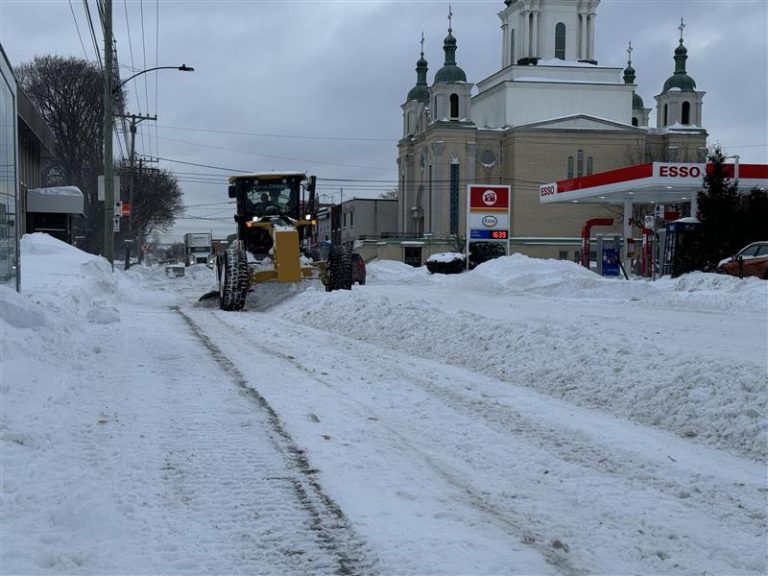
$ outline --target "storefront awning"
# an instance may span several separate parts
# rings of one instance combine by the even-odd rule
[[[53,213],[79,215],[83,215],[84,211],[84,198],[83,194],[79,188],[75,186],[63,186],[61,187],[53,187],[30,189],[27,192],[27,205],[26,209],[28,213]]]

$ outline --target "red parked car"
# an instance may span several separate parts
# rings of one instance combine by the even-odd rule
[[[351,253],[352,267],[352,284],[357,283],[361,285],[364,285],[366,281],[366,268],[365,261],[360,254],[356,253]]]
[[[739,277],[743,277],[752,276],[768,280],[768,241],[761,241],[750,244],[741,250],[735,255],[730,258],[720,261],[716,271]]]

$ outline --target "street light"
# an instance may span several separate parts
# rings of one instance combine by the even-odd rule
[[[114,208],[115,204],[114,199],[113,178],[114,170],[112,154],[112,124],[113,120],[112,101],[114,96],[127,82],[140,75],[150,72],[163,69],[173,69],[185,72],[191,72],[195,69],[186,65],[176,66],[159,66],[140,71],[121,82],[116,86],[112,88],[112,51],[110,41],[112,37],[111,12],[111,0],[105,0],[105,10],[106,15],[104,28],[105,40],[104,91],[103,103],[104,109],[103,140],[104,154],[104,254],[114,271],[114,227],[115,221]]]
[[[180,66],[163,66],[155,67],[144,70],[137,73],[124,80],[113,89],[113,94],[117,93],[126,83],[140,75],[150,72],[163,69],[172,69],[185,72],[192,72],[195,70],[193,67],[189,67],[184,64]]]

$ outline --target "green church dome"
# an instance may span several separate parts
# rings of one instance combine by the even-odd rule
[[[416,66],[417,76],[417,84],[409,92],[406,101],[417,101],[425,103],[429,103],[429,90],[427,84],[427,78],[428,64],[424,57],[423,50]]]
[[[676,63],[675,71],[673,75],[668,78],[664,84],[662,93],[666,93],[671,90],[676,89],[685,92],[694,92],[696,89],[696,83],[691,77],[687,75],[685,64],[687,57],[687,50],[683,44],[683,40],[681,36],[679,45],[675,50],[675,54],[674,58]]]
[[[445,61],[443,67],[435,74],[434,83],[443,82],[466,82],[466,74],[456,63],[455,55],[457,46],[456,39],[453,37],[451,28],[450,27],[444,42]]]

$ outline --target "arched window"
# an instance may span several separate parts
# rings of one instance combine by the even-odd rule
[[[451,94],[450,99],[450,119],[459,119],[459,96],[456,94]]]
[[[591,175],[593,172],[593,158],[588,156],[587,161],[587,175]]]
[[[639,122],[637,117],[633,117],[632,120],[632,126],[639,126]]]
[[[584,174],[584,155],[583,150],[578,150],[577,155],[577,177],[582,177]]]
[[[571,180],[574,176],[574,159],[573,155],[568,157],[567,172],[567,178]]]
[[[663,123],[665,126],[668,125],[668,106],[666,103],[664,106],[664,121]]]
[[[564,23],[561,22],[555,25],[555,58],[565,60],[566,54],[566,28]]]
[[[682,125],[690,125],[690,102],[683,102],[682,107]]]

